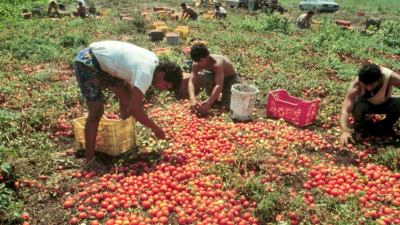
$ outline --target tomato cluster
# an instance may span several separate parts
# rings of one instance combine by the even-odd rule
[[[361,195],[359,198],[359,202],[365,213],[365,217],[370,217],[384,221],[390,221],[388,224],[392,222],[396,224],[400,224],[400,211],[398,208],[400,205],[400,173],[394,173],[388,170],[386,167],[373,164],[369,164],[365,165],[361,164],[357,168],[345,167],[337,167],[333,165],[314,165],[308,175],[310,179],[302,186],[308,190],[315,187],[319,188],[329,195],[343,201],[350,195],[355,194]]]
[[[190,165],[178,166],[167,163],[163,163],[152,168],[142,163],[137,163],[121,169],[124,173],[108,173],[100,177],[96,183],[92,180],[78,184],[83,189],[64,201],[64,208],[72,208],[75,204],[78,214],[72,218],[84,219],[91,218],[101,220],[107,217],[104,224],[168,224],[174,220],[182,224],[190,224],[194,222],[200,224],[215,223],[231,225],[233,220],[238,224],[256,224],[257,220],[249,214],[254,210],[255,205],[244,198],[235,198],[235,191],[222,191],[223,184],[222,180],[214,175],[201,176],[202,167],[194,167]],[[145,212],[146,216],[130,212],[134,208],[140,209]],[[136,172],[140,170],[147,171],[140,174]]]
[[[59,137],[69,137],[73,135],[73,129],[72,124],[69,123],[64,115],[59,118],[58,122],[53,129],[54,136]]]
[[[308,130],[302,130],[292,127],[281,121],[264,120],[245,123],[234,123],[227,121],[228,114],[220,112],[207,118],[198,118],[189,112],[188,102],[178,102],[171,105],[168,109],[152,108],[151,115],[165,128],[169,142],[162,154],[162,159],[159,164],[149,165],[144,162],[138,162],[114,169],[100,176],[93,172],[79,172],[71,174],[75,179],[84,179],[78,184],[77,191],[72,195],[65,198],[64,208],[75,212],[70,222],[74,224],[84,221],[94,224],[200,224],[260,224],[254,216],[254,212],[257,205],[235,191],[223,189],[223,181],[217,175],[206,175],[205,169],[218,162],[224,162],[235,166],[235,153],[240,147],[243,155],[251,155],[253,150],[260,147],[269,149],[272,153],[260,161],[268,173],[264,176],[265,191],[275,191],[269,182],[278,182],[285,176],[303,175],[309,179],[303,184],[303,200],[310,208],[314,208],[316,203],[310,191],[313,188],[319,188],[329,195],[344,201],[350,194],[366,193],[360,198],[360,202],[365,209],[365,216],[376,218],[380,221],[398,221],[398,209],[382,204],[390,200],[392,206],[398,206],[399,202],[398,187],[399,177],[383,167],[359,164],[359,168],[347,167],[335,167],[329,152],[343,148],[335,142],[329,141],[333,138],[331,134],[318,134]],[[297,155],[293,149],[302,149],[314,151],[326,151],[327,160],[333,163],[313,165],[311,158],[304,154]],[[302,220],[295,214],[287,214],[293,224],[298,224]],[[256,168],[251,166],[247,168],[238,168],[251,171],[242,175],[255,174]],[[311,214],[309,220],[319,222],[319,217]],[[349,150],[356,151],[352,145]]]

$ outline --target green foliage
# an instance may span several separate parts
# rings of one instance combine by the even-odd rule
[[[129,14],[129,16],[133,19],[131,20],[121,20],[116,28],[118,28],[116,30],[118,34],[130,34],[139,33],[143,34],[146,32],[147,26],[146,22],[144,19],[144,18],[139,11],[136,10]]]
[[[4,183],[0,183],[0,210],[6,210],[10,205],[12,201],[12,196],[13,192],[10,188],[6,188]]]
[[[274,192],[270,192],[264,195],[257,205],[257,207],[255,213],[258,218],[261,218],[261,223],[264,224],[267,222],[273,221],[277,211],[279,211],[282,207],[281,203],[279,202],[284,198],[284,194],[280,192],[276,191]]]
[[[13,140],[18,137],[19,134],[23,132],[23,126],[20,125],[19,122],[20,117],[18,116],[21,114],[15,114],[9,111],[4,110],[0,110],[0,122],[2,125],[0,129],[1,129],[0,135],[0,139],[2,143],[9,143]]]
[[[20,37],[8,40],[4,42],[0,45],[4,50],[10,51],[13,56],[17,59],[23,60],[30,59],[34,61],[49,61],[55,58],[57,51],[55,46],[49,45],[53,41],[47,37],[42,35],[35,37],[30,36],[22,34]]]
[[[303,199],[303,196],[302,196],[298,194],[292,200],[288,206],[288,210],[296,212],[297,211],[301,213],[307,210],[307,206]]]
[[[60,40],[60,45],[64,47],[65,48],[71,48],[80,47],[88,45],[88,40],[86,36],[78,36],[66,34],[67,35],[62,36]]]
[[[27,9],[28,11],[34,7],[35,6],[39,6],[46,7],[47,1],[45,0],[25,0],[27,1],[21,0],[4,0],[0,2],[0,30],[1,30],[6,27],[10,28],[23,22],[23,17],[19,14],[21,13],[23,9]]]
[[[400,22],[396,21],[387,21],[382,24],[383,35],[383,43],[387,45],[388,47],[396,49],[397,53],[400,54]]]
[[[0,172],[7,174],[5,175],[10,175],[11,171],[11,165],[9,163],[5,162],[3,162],[0,167]]]
[[[14,186],[13,184],[17,178],[17,176],[12,169],[11,165],[6,162],[2,162],[0,166],[0,175],[2,176],[3,182],[0,182],[0,223],[4,222],[2,217],[6,217],[8,221],[18,222],[19,218],[19,213],[21,206],[20,202],[15,200]]]
[[[398,148],[393,147],[389,147],[385,149],[382,149],[376,153],[371,156],[370,159],[374,162],[378,164],[383,165],[387,167],[392,170],[396,171],[400,171],[400,156]]]
[[[337,225],[346,224],[359,224],[359,220],[362,216],[362,214],[358,200],[358,196],[354,195],[349,197],[346,201],[342,202],[335,198],[325,196],[320,193],[317,193],[317,197],[316,210],[318,216],[327,222]],[[335,220],[331,220],[332,217]]]
[[[26,156],[41,156],[44,161],[48,151],[55,148],[54,144],[49,138],[47,134],[34,132],[35,120],[38,118],[31,114],[14,113],[10,111],[4,110],[0,110],[0,123],[3,125],[0,129],[0,141],[6,145],[0,146],[0,158],[5,158],[8,156],[19,156],[17,157]],[[14,151],[18,148],[18,152]],[[35,151],[31,152],[33,148]]]
[[[23,207],[23,203],[20,201],[15,200],[15,198],[8,199],[8,197],[2,198],[2,193],[3,194],[7,195],[6,191],[0,187],[0,207],[3,203],[3,199],[5,201],[12,200],[6,205],[8,205],[4,210],[0,208],[0,223],[5,225],[20,224],[22,223],[22,220],[20,216]]]
[[[232,171],[232,167],[230,165],[222,163],[216,163],[218,164],[214,164],[211,168],[210,166],[206,172],[207,173],[212,174],[216,174],[224,180],[225,187],[228,188],[233,188],[237,179],[237,176],[235,172],[236,171]]]
[[[273,32],[281,33],[286,34],[290,34],[292,26],[288,18],[283,16],[279,14],[260,14],[256,19],[256,20],[252,17],[245,17],[244,21],[242,21],[239,25],[238,29],[241,29],[254,32],[268,33]]]

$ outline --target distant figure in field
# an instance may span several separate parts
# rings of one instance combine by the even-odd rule
[[[48,9],[47,14],[49,17],[52,11],[53,9],[54,11],[54,12],[58,17],[62,17],[61,16],[59,12],[59,3],[55,0],[49,0],[48,5]]]
[[[315,14],[314,11],[308,11],[308,12],[299,16],[296,22],[296,25],[301,29],[307,29],[311,27],[312,21],[312,16]]]
[[[218,4],[215,7],[215,9],[213,17],[216,18],[220,19],[222,18],[226,18],[227,16],[227,11],[222,7]]]
[[[79,16],[83,19],[88,17],[88,16],[87,12],[86,7],[82,2],[78,2],[77,11]]]
[[[343,102],[340,119],[340,124],[342,132],[340,139],[340,144],[347,145],[349,140],[353,140],[352,138],[351,131],[348,127],[348,117],[350,112],[354,120],[354,132],[361,135],[376,134],[391,136],[395,136],[397,135],[393,129],[393,126],[397,121],[400,115],[400,97],[391,97],[393,87],[400,87],[400,75],[385,67],[380,67],[374,64],[364,64],[358,73],[358,77],[353,80],[349,87],[345,98]],[[366,119],[367,114],[386,114],[385,119],[375,123]]]
[[[370,18],[372,19],[368,19],[366,20],[364,32],[366,32],[367,31],[369,27],[375,27],[378,31],[380,28],[381,22],[381,18]]]
[[[191,7],[186,5],[186,3],[182,3],[181,6],[183,10],[183,12],[181,18],[182,19],[184,20],[187,19],[197,20],[198,16],[197,12]]]
[[[31,12],[32,16],[35,16],[42,17],[44,13],[42,7],[38,6],[36,6],[32,8]]]

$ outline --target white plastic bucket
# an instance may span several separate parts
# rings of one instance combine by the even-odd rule
[[[179,33],[167,33],[166,36],[167,43],[170,45],[178,45],[180,41],[180,37]]]
[[[253,85],[243,84],[234,84],[231,88],[232,95],[231,96],[230,106],[231,118],[233,119],[245,121],[246,120],[250,120],[253,111],[256,98],[259,92],[258,88]]]

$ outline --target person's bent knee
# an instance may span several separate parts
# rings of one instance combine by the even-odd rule
[[[352,113],[353,116],[356,115],[360,113],[366,113],[368,112],[369,104],[367,101],[363,100],[360,100],[356,101],[353,108]]]
[[[390,101],[390,107],[392,110],[392,111],[400,113],[400,98],[394,97],[396,98],[391,98]]]

